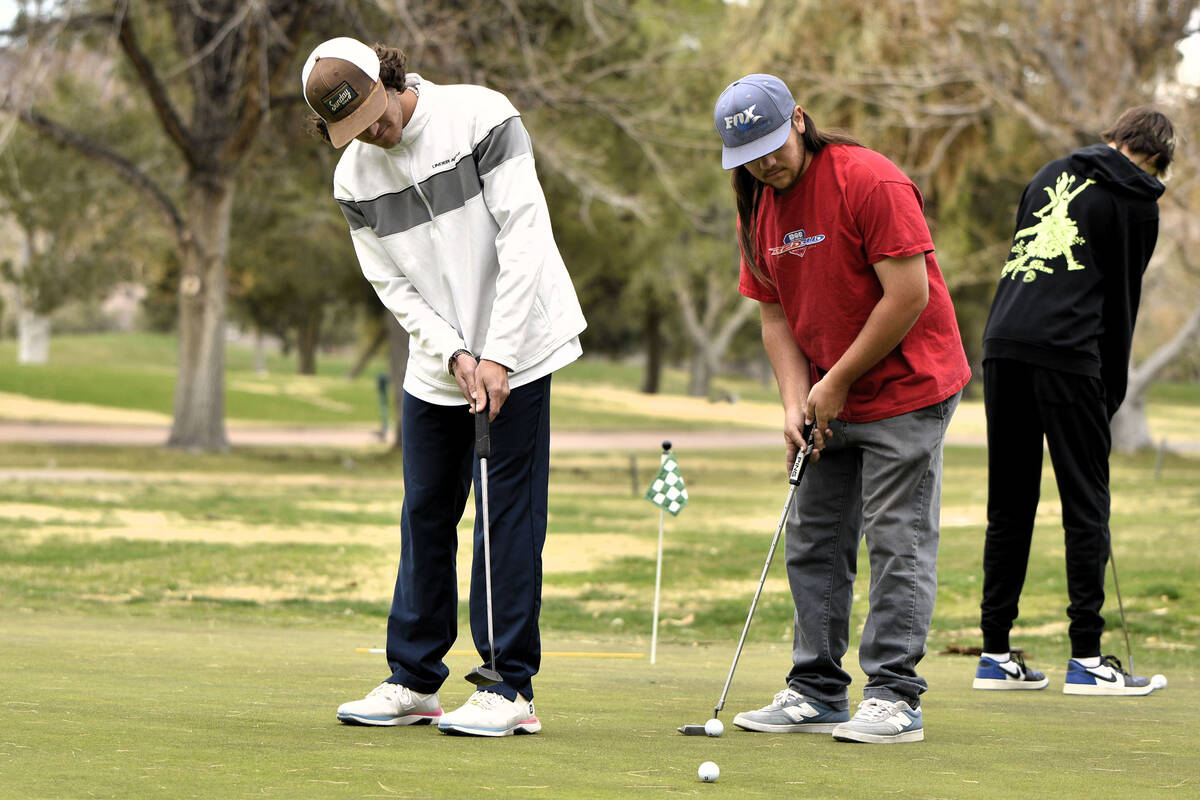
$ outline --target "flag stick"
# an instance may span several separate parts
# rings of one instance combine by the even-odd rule
[[[660,513],[655,588],[653,608],[652,633],[650,663],[654,664],[656,660],[656,649],[661,579],[663,544],[663,535],[665,511],[660,507]]]
[[[655,586],[652,621],[652,633],[650,663],[655,665],[656,657],[657,634],[660,597],[661,579],[663,552],[663,537],[665,514],[665,508],[660,506],[660,514],[657,553]],[[661,457],[660,466],[666,462],[671,445],[669,441],[662,442],[663,452]]]

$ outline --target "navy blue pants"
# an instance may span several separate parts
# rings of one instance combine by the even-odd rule
[[[473,479],[476,489],[476,517],[469,607],[472,637],[483,664],[488,663],[485,570],[479,460],[474,456],[474,419],[465,405],[443,406],[427,403],[405,392],[402,403],[403,459],[405,490],[401,522],[401,556],[387,631],[386,655],[393,674],[389,680],[423,693],[437,692],[450,673],[443,659],[457,637],[457,530]],[[540,667],[541,555],[547,527],[550,381],[550,376],[513,390],[490,427],[491,455],[488,459],[492,584],[496,669],[505,680],[493,690],[512,700],[518,694],[533,700],[532,677]]]
[[[984,362],[984,386],[988,447],[988,523],[983,557],[984,579],[981,618],[984,651],[1000,653],[1010,650],[1009,633],[1018,614],[1019,599],[1026,575],[1040,491],[1045,437],[1061,500],[1069,603],[1067,609],[1072,658],[1099,656],[1105,621],[1100,612],[1105,598],[1104,581],[1110,546],[1109,458],[1111,438],[1104,388],[1098,378],[1062,372],[1008,359],[990,359]]]

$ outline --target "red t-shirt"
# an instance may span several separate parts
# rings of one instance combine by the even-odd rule
[[[898,346],[852,384],[840,419],[849,422],[868,422],[902,414],[946,399],[964,387],[971,377],[949,295],[933,252],[933,244],[923,213],[923,201],[917,188],[889,159],[865,147],[829,144],[814,157],[796,185],[783,194],[765,186],[760,202],[755,235],[760,261],[775,287],[760,283],[742,260],[739,292],[761,302],[780,303],[797,343],[810,362],[813,383],[829,370],[852,344],[884,292],[872,265],[886,258],[903,258],[924,253],[929,284],[929,303]]]

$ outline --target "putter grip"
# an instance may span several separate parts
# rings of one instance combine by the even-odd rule
[[[798,456],[794,462],[789,481],[792,485],[798,485],[808,462],[808,456],[811,452],[814,441],[814,425],[810,424],[806,424],[803,429],[802,434],[807,444],[808,448],[804,454]]]
[[[488,404],[485,403],[484,409],[474,414],[475,420],[476,452],[477,458],[484,459],[490,457],[490,427],[488,419]]]

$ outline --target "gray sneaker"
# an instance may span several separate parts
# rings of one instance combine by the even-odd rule
[[[771,703],[758,710],[738,713],[732,722],[743,730],[777,733],[830,733],[840,724],[849,719],[847,710],[837,710],[825,703],[805,696],[788,687],[775,695]]]
[[[853,718],[849,721],[837,726],[833,731],[834,740],[885,744],[922,741],[924,737],[922,712],[911,708],[908,704],[902,701],[889,702],[876,698],[868,698],[862,702]]]

